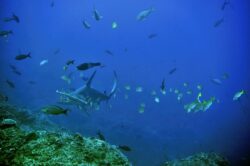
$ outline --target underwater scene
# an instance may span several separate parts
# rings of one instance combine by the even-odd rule
[[[250,18],[250,2],[246,0],[214,0],[210,1],[192,0],[137,0],[105,0],[0,0],[0,7],[0,166],[28,166],[32,165],[51,166],[201,166],[250,166]]]

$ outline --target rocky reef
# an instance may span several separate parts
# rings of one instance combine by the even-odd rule
[[[229,166],[229,162],[223,157],[215,153],[199,153],[185,158],[183,159],[166,162],[163,166]]]
[[[112,165],[121,166],[129,166],[131,165],[126,157],[119,150],[116,146],[110,145],[104,141],[98,139],[92,138],[87,138],[83,137],[79,134],[71,134],[67,132],[54,132],[43,130],[25,130],[19,126],[22,122],[20,120],[16,120],[12,113],[9,115],[5,113],[11,112],[7,110],[13,108],[9,106],[1,107],[0,108],[1,119],[0,120],[0,165],[62,165],[79,166],[85,166],[89,165],[94,166],[114,166]]]

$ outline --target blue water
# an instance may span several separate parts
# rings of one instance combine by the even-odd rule
[[[117,145],[121,144],[130,146],[133,151],[124,153],[134,165],[149,166],[159,165],[165,161],[185,157],[198,152],[216,152],[225,156],[235,165],[242,163],[244,158],[249,157],[250,151],[250,107],[248,95],[243,95],[239,101],[232,101],[234,94],[242,89],[249,93],[250,78],[249,71],[250,60],[249,56],[250,34],[249,14],[250,5],[247,0],[233,1],[221,11],[222,0],[203,1],[197,0],[188,1],[182,0],[135,1],[129,0],[117,1],[113,0],[99,1],[76,0],[72,1],[60,0],[54,0],[54,7],[51,7],[52,0],[33,1],[29,0],[0,0],[0,18],[10,17],[14,12],[20,19],[20,23],[0,21],[0,30],[12,30],[13,34],[6,38],[1,36],[0,43],[1,58],[0,65],[0,88],[1,92],[8,95],[11,103],[33,110],[35,115],[44,105],[55,104],[59,101],[59,95],[54,91],[64,89],[77,88],[85,84],[75,66],[85,62],[100,62],[106,66],[102,68],[96,68],[97,74],[93,82],[93,87],[101,91],[111,90],[113,81],[113,70],[117,72],[119,81],[116,96],[111,99],[108,104],[103,103],[100,110],[94,111],[87,115],[75,107],[68,107],[72,110],[68,115],[50,116],[48,117],[62,127],[87,136],[95,136],[99,129],[105,136],[107,142]],[[183,106],[195,100],[199,91],[195,86],[202,85],[202,99],[208,99],[213,96],[219,101],[214,103],[206,112],[187,113]],[[136,17],[139,12],[153,6],[155,10],[145,21],[137,21]],[[59,77],[72,71],[74,78],[70,86]],[[18,54],[31,52],[31,58],[20,61],[14,59]],[[182,101],[178,101],[176,94],[169,92],[170,88],[180,90],[184,95]],[[92,16],[94,6],[104,18],[97,22]],[[63,67],[68,59],[75,59],[75,64],[69,67],[67,72],[63,71]],[[166,95],[161,94],[159,86],[165,77],[167,91]],[[9,64],[15,65],[22,75],[18,76],[11,71]],[[150,92],[156,89],[160,102],[156,103]],[[81,23],[84,19],[91,24],[91,29],[85,29]],[[220,77],[222,84],[217,86],[209,80]],[[142,102],[146,105],[144,113],[139,113],[138,108]],[[223,17],[225,22],[214,28],[214,23]],[[5,80],[11,80],[15,85],[14,89],[9,87]],[[88,78],[95,69],[82,72]],[[48,59],[49,63],[42,66],[38,65],[43,59]],[[113,20],[118,23],[117,30],[111,27]],[[139,93],[134,90],[138,86],[143,87],[143,92]],[[192,89],[193,95],[185,94],[186,89]],[[157,34],[156,38],[148,39],[148,34]],[[104,50],[109,50],[113,52],[114,56],[107,55]],[[224,73],[229,75],[229,79],[221,79]],[[170,76],[169,71],[174,68],[178,69]],[[132,90],[128,91],[123,86],[130,85]],[[184,82],[190,83],[188,88],[183,87]],[[59,50],[59,54],[54,54],[55,50]],[[124,95],[128,95],[128,99],[124,99]],[[34,81],[34,85],[28,83]]]

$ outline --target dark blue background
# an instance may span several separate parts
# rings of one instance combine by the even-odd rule
[[[74,0],[55,0],[53,9],[50,5],[52,1],[46,0],[37,1],[27,0],[0,0],[0,18],[11,16],[12,12],[20,17],[20,23],[11,22],[7,23],[0,22],[0,30],[13,30],[13,35],[0,39],[0,75],[0,90],[9,96],[11,103],[26,107],[37,113],[42,106],[56,103],[60,98],[54,91],[63,89],[78,88],[84,84],[74,66],[70,66],[69,70],[74,72],[73,84],[69,85],[59,78],[65,73],[62,68],[67,60],[74,59],[76,65],[85,62],[102,62],[106,66],[98,70],[93,86],[102,91],[111,89],[113,78],[112,70],[118,72],[119,82],[119,89],[115,98],[110,101],[112,108],[105,104],[100,111],[94,111],[89,117],[74,107],[68,116],[49,117],[61,126],[81,133],[86,136],[95,136],[97,130],[101,130],[110,144],[126,144],[132,148],[132,152],[126,154],[135,165],[156,165],[170,159],[180,158],[201,151],[209,152],[214,151],[226,156],[234,163],[239,163],[242,158],[249,156],[250,142],[250,112],[249,97],[244,95],[238,103],[232,100],[234,93],[242,89],[249,91],[250,80],[249,69],[249,40],[249,14],[250,6],[247,0],[234,1],[222,12],[221,7],[223,0],[202,1],[198,0],[187,1],[181,0],[134,1],[130,0],[117,1],[113,0],[100,1]],[[193,113],[187,114],[184,109],[183,105],[194,101],[198,92],[197,83],[203,86],[202,99],[207,99],[214,95],[220,102],[215,104],[206,112]],[[193,96],[184,95],[183,101],[179,103],[175,94],[167,92],[165,97],[158,90],[164,77],[166,81],[166,88],[178,88],[185,94],[183,82],[188,82],[193,92]],[[136,17],[141,10],[152,7],[156,9],[144,22],[137,22]],[[220,86],[211,83],[210,78],[220,78],[224,73],[229,73],[229,78],[223,81]],[[13,59],[20,53],[31,52],[32,58],[21,61]],[[94,5],[104,18],[98,22],[92,17]],[[160,104],[155,103],[150,93],[152,89],[157,90],[157,94],[160,98]],[[22,76],[18,76],[12,73],[9,64],[13,64],[22,72]],[[141,102],[147,103],[144,114],[138,114],[138,108]],[[85,18],[91,25],[91,29],[85,30],[81,22]],[[213,23],[224,16],[224,21],[219,27],[215,28]],[[16,88],[11,90],[6,83],[6,79],[10,80],[15,83]],[[49,64],[39,67],[40,60],[49,59]],[[145,90],[141,93],[135,92],[135,86],[142,86]],[[114,20],[118,23],[118,29],[112,29],[111,25]],[[147,36],[153,33],[158,33],[157,37],[150,40]],[[132,91],[128,92],[124,89],[125,84],[132,86]],[[176,66],[177,70],[172,76],[167,73]],[[108,56],[104,50],[111,50],[115,56]],[[94,70],[84,72],[84,76],[89,76]],[[35,86],[28,84],[31,80],[36,82]],[[57,49],[61,49],[58,55],[53,54]],[[125,94],[129,95],[128,101],[123,98]]]

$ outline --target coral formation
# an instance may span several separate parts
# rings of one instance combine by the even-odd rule
[[[94,166],[129,166],[131,165],[126,157],[120,152],[116,146],[110,145],[104,141],[98,139],[92,138],[87,138],[83,137],[79,134],[72,135],[67,132],[53,132],[49,131],[41,130],[26,131],[20,128],[19,125],[6,125],[8,126],[0,129],[0,165],[56,165],[85,166],[89,165]],[[3,111],[0,109],[1,115],[5,118],[9,118],[9,116],[4,115]],[[9,122],[12,120],[8,120]]]
[[[229,163],[226,159],[219,155],[215,153],[199,153],[185,158],[183,159],[171,161],[165,163],[164,166],[228,166],[229,164]]]

